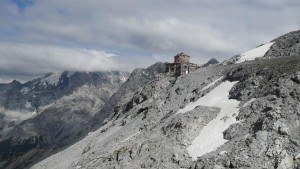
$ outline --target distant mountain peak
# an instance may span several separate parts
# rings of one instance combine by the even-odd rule
[[[215,58],[211,58],[208,62],[203,65],[205,67],[212,65],[220,64],[219,63],[219,61]]]
[[[219,63],[219,62],[216,58],[212,58],[207,62],[210,63]]]
[[[28,160],[26,154],[39,145],[47,151],[48,146],[52,146],[59,148],[70,143],[88,132],[94,120],[94,116],[127,79],[130,74],[126,72],[114,71],[82,72],[64,71],[62,72],[48,73],[41,77],[22,84],[18,81],[14,81],[8,84],[0,85],[0,168],[15,168],[19,168],[14,165],[28,165],[23,162]],[[108,117],[108,114],[100,114],[97,119],[97,123],[101,124],[104,119]],[[11,163],[6,159],[13,159],[19,156],[24,156],[25,160],[18,161]],[[36,152],[33,159],[39,158],[41,152]],[[46,138],[44,139],[35,139],[37,138]],[[8,167],[4,165],[13,166]]]
[[[54,86],[58,85],[59,82],[61,78],[62,74],[62,72],[57,72],[53,73],[49,73],[45,75],[41,81],[43,85],[48,85],[46,84],[54,85]]]

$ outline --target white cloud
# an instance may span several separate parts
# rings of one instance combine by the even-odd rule
[[[84,1],[74,0],[68,0],[34,1],[34,5],[29,5],[22,11],[11,1],[5,0],[0,7],[0,43],[2,47],[0,52],[6,56],[0,56],[1,70],[6,70],[1,74],[23,74],[21,68],[26,70],[24,74],[38,74],[59,69],[94,70],[107,70],[116,69],[131,70],[136,67],[146,66],[157,60],[168,61],[177,53],[183,51],[191,55],[194,62],[202,63],[213,57],[222,60],[236,54],[249,50],[260,44],[265,43],[282,34],[298,29],[300,25],[299,11],[300,7],[300,1],[294,0],[286,1],[274,0],[261,1],[257,0],[251,1],[210,1],[194,0],[190,1],[176,0],[163,1],[159,0],[126,0],[122,1],[88,0]]]
[[[117,56],[113,54],[102,51],[83,49],[76,49],[63,47],[44,45],[22,44],[16,44],[0,43],[0,72],[4,72],[9,73],[16,74],[20,72],[25,75],[28,74],[38,74],[56,71],[70,70],[85,71],[97,71],[118,70],[120,67],[120,63],[118,63]]]
[[[0,78],[0,83],[9,83],[13,81],[15,79],[9,78]]]

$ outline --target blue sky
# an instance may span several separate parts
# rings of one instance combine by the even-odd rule
[[[45,0],[41,1],[31,0],[2,0],[0,8],[0,81],[9,81],[13,79],[26,80],[49,72],[66,70],[93,71],[119,70],[130,71],[138,67],[145,67],[159,61],[171,61],[176,53],[183,51],[192,56],[192,61],[201,64],[214,57],[221,61],[225,59],[267,42],[285,33],[300,29],[300,2],[296,0],[255,0],[251,1],[233,0],[224,1],[220,0],[209,1],[199,0],[112,0],[108,1],[100,0]]]
[[[26,7],[34,4],[34,1],[32,0],[13,0],[13,4],[14,2],[18,7],[20,10],[24,10]]]

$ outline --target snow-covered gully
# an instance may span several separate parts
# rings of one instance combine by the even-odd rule
[[[258,47],[248,51],[242,54],[241,53],[241,58],[235,63],[241,63],[245,61],[249,61],[254,60],[259,57],[263,57],[266,53],[271,47],[274,43],[275,42],[271,42],[264,44]]]
[[[237,122],[235,117],[239,114],[239,108],[238,106],[240,102],[236,100],[230,99],[228,97],[230,89],[238,82],[233,82],[225,81],[220,84],[207,94],[196,101],[187,105],[182,109],[179,110],[178,113],[184,113],[192,110],[198,106],[220,107],[220,112],[215,119],[211,120],[200,132],[198,136],[193,140],[191,145],[187,149],[187,150],[191,157],[195,160],[199,157],[207,153],[211,152],[215,150],[220,146],[224,144],[227,140],[223,139],[223,132],[232,124]]]

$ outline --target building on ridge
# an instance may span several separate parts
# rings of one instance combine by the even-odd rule
[[[180,76],[185,75],[191,72],[194,72],[197,68],[197,64],[191,63],[190,62],[190,56],[182,52],[174,56],[174,63],[167,63],[166,67],[167,69],[166,71],[170,73],[174,73],[175,76]]]

